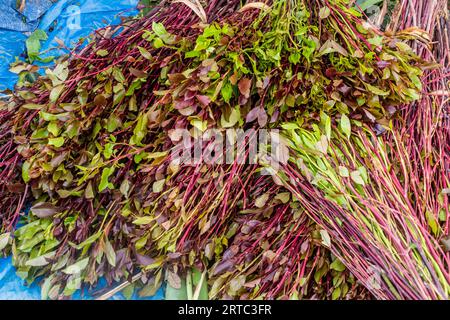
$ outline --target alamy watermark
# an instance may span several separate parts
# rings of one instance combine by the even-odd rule
[[[277,172],[281,166],[287,164],[289,157],[289,151],[286,141],[280,134],[278,129],[267,130],[265,129],[250,129],[246,130],[240,129],[227,129],[223,130],[215,129],[208,129],[203,132],[197,129],[192,130],[182,129],[174,129],[169,132],[169,136],[173,142],[174,146],[171,151],[170,157],[172,164],[179,165],[183,165],[196,166],[200,164],[256,164],[263,165],[266,169],[263,174],[268,175]]]
[[[75,5],[70,5],[66,10],[66,14],[68,17],[67,21],[67,25],[68,29],[72,31],[79,30],[81,29],[81,10],[79,6]]]

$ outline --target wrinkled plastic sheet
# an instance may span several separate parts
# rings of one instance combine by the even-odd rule
[[[0,0],[0,91],[7,88],[12,89],[18,77],[9,71],[9,65],[24,51],[26,38],[37,28],[47,31],[48,39],[42,46],[43,57],[48,56],[58,56],[69,52],[57,48],[56,39],[61,39],[69,49],[81,38],[87,36],[94,30],[110,24],[120,23],[120,16],[129,16],[137,14],[136,7],[138,0],[46,0],[27,0],[23,12],[16,11],[16,0]],[[39,280],[29,286],[18,276],[10,258],[0,258],[0,300],[37,300],[41,299]],[[76,293],[72,299],[93,299],[99,291],[106,288],[106,281],[102,278],[95,288]],[[152,300],[163,299],[163,290],[159,290],[154,297],[141,298],[135,293],[131,299],[145,299]],[[119,293],[110,298],[114,300],[124,299],[123,294]]]
[[[0,3],[0,29],[4,29],[19,32],[30,32],[35,30],[39,24],[39,20],[50,8],[53,4],[53,2],[49,0],[26,0],[26,5],[20,12],[20,8],[17,8],[17,0],[2,0]]]
[[[138,14],[136,7],[139,1],[134,0],[26,0],[23,12],[19,12],[17,8],[17,0],[0,0],[0,91],[13,88],[18,78],[15,74],[9,72],[9,66],[25,49],[25,41],[30,34],[37,29],[45,30],[48,35],[48,40],[42,44],[41,52],[43,52],[42,57],[58,56],[69,51],[58,48],[57,38],[62,40],[67,47],[71,48],[82,38],[87,36],[93,31],[106,25],[120,23],[120,16],[130,16]]]

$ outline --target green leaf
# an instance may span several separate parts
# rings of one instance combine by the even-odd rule
[[[357,184],[361,185],[365,185],[365,183],[361,175],[361,172],[358,170],[354,170],[356,171],[352,171],[350,174],[351,179]]]
[[[154,41],[159,43],[155,44],[153,45],[157,48],[164,46],[164,44],[174,44],[175,40],[175,37],[169,33],[167,31],[162,23],[159,23],[153,22],[152,27],[153,32],[159,37]]]
[[[139,115],[136,125],[133,131],[134,134],[130,141],[130,144],[135,145],[140,145],[142,141],[145,137],[147,134],[148,130],[147,126],[148,122],[148,117],[147,113],[145,113]]]
[[[107,143],[104,148],[103,153],[103,155],[107,160],[111,158],[114,152],[114,146],[116,146],[112,143]]]
[[[420,94],[417,90],[410,88],[406,89],[405,90],[405,94],[411,98],[411,99],[415,101],[415,100],[419,100],[420,98]]]
[[[368,42],[373,45],[377,47],[381,46],[383,41],[383,36],[376,36],[367,40],[369,41]]]
[[[44,128],[42,128],[32,133],[31,139],[43,139],[48,138],[49,134],[48,130]]]
[[[113,247],[112,246],[108,239],[106,237],[105,244],[105,252],[107,260],[110,265],[114,267],[116,266],[116,254]]]
[[[435,236],[438,235],[439,231],[439,225],[433,213],[429,211],[426,211],[426,217],[428,225]]]
[[[48,144],[54,146],[58,148],[63,146],[65,141],[63,137],[59,137],[57,138],[52,138],[48,139]]]
[[[134,220],[133,223],[133,224],[140,225],[146,225],[151,223],[154,219],[152,217],[148,216],[144,216]],[[147,240],[148,239],[145,239],[145,243]]]
[[[107,131],[110,133],[114,132],[117,128],[121,127],[122,125],[121,119],[117,116],[118,115],[113,114],[108,118],[107,127]]]
[[[325,6],[326,7],[322,7],[319,11],[319,18],[321,19],[325,19],[329,16],[331,12],[329,8]]]
[[[69,113],[65,113],[55,114],[48,113],[41,111],[39,113],[41,118],[45,120],[45,121],[49,121],[64,120],[69,116]]]
[[[322,112],[320,113],[321,123],[325,132],[325,134],[328,140],[332,139],[331,138],[331,117],[326,114],[327,113]]]
[[[241,115],[239,107],[235,107],[237,108],[233,108],[229,116],[228,120],[226,120],[224,114],[221,115],[221,124],[223,128],[230,128],[234,126],[238,123],[241,118]]]
[[[125,96],[132,96],[135,92],[137,90],[141,88],[143,83],[147,80],[143,79],[137,78],[139,79],[134,80],[130,87],[128,89],[125,94]]]
[[[364,11],[373,6],[374,6],[383,1],[384,0],[359,0],[357,2],[362,11]]]
[[[336,52],[344,56],[348,56],[348,51],[333,39],[329,39],[323,44],[319,50],[319,54],[318,55],[320,56]]]
[[[346,269],[345,265],[339,260],[337,259],[335,260],[334,260],[332,264],[331,263],[330,268],[339,272],[341,272],[345,270]]]
[[[229,103],[231,98],[233,94],[233,87],[231,83],[227,82],[221,89],[221,93],[222,97],[226,103]]]
[[[274,199],[280,200],[283,204],[284,204],[288,203],[290,199],[290,194],[291,196],[290,192],[282,192],[278,194],[277,194]]]
[[[50,259],[54,257],[56,253],[56,251],[53,251],[38,257],[26,261],[25,265],[27,266],[36,267],[40,267],[48,265],[50,263],[49,260]]]
[[[102,232],[97,232],[97,233],[91,236],[81,243],[77,245],[71,243],[72,246],[78,250],[81,250],[95,242],[102,234]]]
[[[158,38],[156,38],[153,42],[153,47],[154,45],[155,49],[158,49],[164,47],[164,43],[162,39]]]
[[[302,41],[307,45],[303,47],[302,53],[305,58],[309,61],[310,61],[312,54],[315,52],[316,48],[316,42],[310,39],[306,38]],[[337,49],[337,52],[339,52],[344,55],[348,54],[345,49],[344,49],[341,47]]]
[[[155,152],[146,154],[146,159],[156,159],[161,158],[167,156],[169,152],[167,151],[163,151],[165,152]]]
[[[321,136],[320,140],[316,143],[315,147],[317,150],[325,155],[327,154],[328,150],[329,143],[326,135],[321,135]]]
[[[301,53],[299,52],[294,52],[296,53],[292,53],[289,57],[289,62],[295,65],[299,63],[301,58]]]
[[[69,266],[63,271],[64,273],[73,275],[80,274],[87,266],[89,262],[89,257],[87,257]]]
[[[264,194],[258,197],[255,201],[255,205],[257,208],[261,208],[265,206],[269,198],[269,194],[267,193]]]
[[[376,95],[384,96],[388,96],[390,92],[382,90],[379,88],[371,85],[367,83],[364,83],[365,87],[366,85],[367,90]]]
[[[59,128],[58,124],[55,122],[51,122],[48,126],[47,128],[48,132],[52,133],[53,136],[57,137],[59,134],[60,129]]]
[[[343,134],[348,138],[350,138],[351,134],[351,126],[350,119],[344,114],[342,114],[340,122],[340,129]]]
[[[104,57],[108,55],[109,53],[108,51],[104,49],[101,49],[97,51],[96,54],[101,57]]]
[[[163,179],[158,181],[157,181],[153,183],[153,191],[154,193],[158,193],[162,191],[165,183],[165,179]]]
[[[338,287],[334,289],[332,295],[332,300],[336,300],[340,297],[341,293],[341,289]]]
[[[98,188],[99,192],[101,192],[109,188],[110,190],[114,189],[114,185],[108,181],[109,177],[114,173],[115,169],[114,165],[110,167],[107,167],[103,169],[101,177],[101,181]]]
[[[331,245],[331,240],[329,235],[327,231],[325,230],[320,230],[320,234],[322,239],[322,243],[327,247],[329,248]]]
[[[128,179],[124,179],[126,180],[123,180],[119,189],[122,195],[124,195],[127,199],[130,189],[130,181]]]
[[[369,177],[367,171],[367,170],[364,166],[360,166],[359,168],[358,166],[358,170],[360,173],[361,177],[366,185],[369,181]]]
[[[213,283],[211,286],[210,293],[209,291],[209,296],[212,298],[216,297],[216,295],[217,295],[224,284],[226,279],[222,277],[218,277]]]
[[[126,81],[125,77],[122,72],[119,68],[115,67],[113,70],[113,76],[116,81],[120,84],[122,84],[126,83]],[[114,91],[115,93],[119,92],[122,87],[117,87]]]
[[[36,104],[30,103],[28,104],[26,104],[22,105],[22,108],[30,110],[40,110],[45,106],[43,105]]]
[[[4,233],[0,235],[0,251],[4,249],[8,244],[10,239],[10,233]]]
[[[31,180],[31,179],[29,175],[29,170],[31,165],[30,164],[28,161],[25,161],[22,166],[22,178],[26,184],[27,183]]]
[[[294,96],[290,94],[286,97],[285,101],[287,106],[292,107],[294,107],[295,106],[295,102],[296,100]]]
[[[410,74],[410,78],[412,82],[419,91],[423,90],[422,89],[422,83],[420,79],[417,75],[413,74]]]
[[[286,124],[282,124],[281,127],[286,130],[293,130],[300,129],[299,125],[295,123],[284,123]]]
[[[56,102],[61,94],[65,88],[64,84],[62,84],[55,87],[51,90],[50,97],[50,101],[52,102]]]
[[[153,58],[149,51],[146,51],[148,50],[142,47],[138,46],[138,48],[141,54],[145,59],[149,60],[153,60]]]
[[[143,159],[147,158],[148,153],[146,152],[142,152],[138,154],[135,154],[134,158],[134,162],[137,164],[139,164]]]
[[[192,126],[196,128],[200,131],[203,132],[207,129],[208,123],[207,121],[204,121],[196,119],[192,119],[190,122]]]
[[[160,37],[164,37],[167,33],[167,32],[163,24],[161,23],[153,22],[152,25],[152,29],[155,34]]]
[[[54,205],[50,203],[46,202],[39,202],[31,207],[30,210],[34,215],[40,218],[44,218],[51,217],[61,212],[61,209]]]
[[[36,29],[25,42],[28,56],[30,63],[39,58],[39,54],[41,49],[41,41],[44,41],[48,39],[48,37],[44,30]]]
[[[339,166],[339,173],[341,177],[349,177],[350,175],[348,168],[341,166]]]
[[[85,198],[88,199],[93,199],[95,197],[93,189],[92,184],[90,181],[86,187],[85,192]]]

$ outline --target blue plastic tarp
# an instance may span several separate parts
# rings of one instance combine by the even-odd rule
[[[2,0],[0,3],[0,29],[4,29],[17,32],[30,32],[35,30],[39,23],[39,18],[49,10],[53,3],[49,0],[26,0],[26,5],[20,12],[20,8],[17,8],[17,0]]]
[[[21,13],[17,9],[17,0],[0,0],[0,91],[13,88],[18,76],[9,71],[9,66],[25,49],[25,41],[32,32],[37,29],[45,30],[48,35],[48,40],[42,44],[42,57],[51,56],[58,56],[68,52],[58,48],[57,39],[62,40],[68,48],[76,44],[81,37],[86,37],[94,30],[110,24],[116,24],[120,22],[120,16],[132,16],[138,13],[136,9],[139,0],[61,0],[57,1],[43,0],[25,0],[26,5]],[[41,296],[38,281],[27,287],[23,280],[16,275],[16,271],[11,262],[11,258],[0,258],[0,300],[39,300]],[[92,292],[77,292],[72,299],[93,299]],[[144,299],[154,300],[163,298],[163,291],[159,290],[154,297]],[[105,287],[105,281],[101,281],[95,290],[99,290]],[[115,295],[112,299],[125,299],[121,293]],[[140,299],[135,293],[131,299]]]
[[[106,25],[120,23],[120,16],[130,16],[138,14],[136,8],[139,0],[58,0],[25,0],[26,5],[22,13],[17,10],[17,0],[0,0],[0,91],[7,89],[12,89],[18,78],[15,74],[9,72],[10,63],[14,62],[17,57],[25,51],[25,41],[30,34],[37,29],[45,30],[48,35],[48,40],[42,44],[42,57],[57,56],[68,52],[58,48],[57,39],[61,39],[68,48],[73,47],[80,38],[88,36],[91,32]]]

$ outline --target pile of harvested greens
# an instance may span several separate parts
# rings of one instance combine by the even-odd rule
[[[449,133],[448,128],[449,57],[447,1],[438,1],[433,8],[419,3],[413,9],[422,27],[410,19],[409,1],[400,1],[394,9],[391,25],[384,33],[368,21],[351,0],[278,0],[259,2],[235,0],[164,1],[142,17],[96,31],[89,45],[61,58],[36,81],[16,87],[11,100],[0,104],[0,250],[12,256],[19,275],[29,283],[40,280],[43,298],[60,299],[70,297],[76,290],[93,288],[102,276],[114,289],[101,296],[105,298],[122,289],[127,296],[137,289],[141,296],[151,296],[165,282],[167,299],[448,299],[450,294],[449,235]],[[14,66],[24,79],[38,71],[31,65],[19,63]],[[273,143],[254,137],[265,131],[283,147],[281,154],[274,153]],[[219,137],[233,149],[230,156],[217,149]]]

